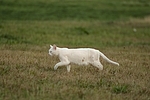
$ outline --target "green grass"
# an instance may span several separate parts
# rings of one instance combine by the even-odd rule
[[[146,0],[129,0],[122,1],[116,0],[112,1],[104,0],[86,0],[88,1],[80,0],[73,1],[63,0],[21,0],[1,0],[0,3],[0,100],[77,100],[150,100],[150,77],[150,60],[150,16],[149,10],[150,6],[150,2]],[[49,44],[55,44],[61,47],[77,48],[78,47],[89,47],[96,48],[103,52],[109,58],[120,63],[120,67],[107,63],[101,59],[101,61],[104,66],[104,71],[99,71],[98,69],[91,66],[84,66],[72,65],[70,74],[68,73],[65,66],[59,67],[57,71],[53,71],[53,66],[59,61],[58,58],[48,56]]]
[[[135,45],[133,46],[140,45],[149,45],[149,36],[150,38],[149,30],[150,24],[148,23],[144,23],[124,22],[126,23],[120,22],[106,23],[98,21],[94,22],[82,21],[83,22],[77,21],[37,21],[21,21],[21,24],[20,21],[5,21],[5,22],[1,24],[1,32],[0,36],[1,40],[0,39],[0,44],[12,44],[10,45],[18,44],[39,45],[48,45],[51,43],[55,43],[60,45],[73,46],[82,46],[111,47],[117,47],[128,46]],[[137,32],[132,31],[135,27],[137,31]],[[11,27],[10,31],[8,28]]]
[[[44,0],[35,0],[37,1],[24,0],[18,1],[20,0],[8,0],[6,1],[2,0],[0,4],[0,19],[3,20],[67,20],[95,20],[95,19],[104,21],[122,20],[127,19],[130,17],[142,17],[146,16],[150,14],[149,12],[150,2],[142,0],[134,0],[130,1],[126,0],[122,2],[122,1],[117,0],[113,1],[97,0],[90,0],[86,1],[82,0],[75,0],[71,1],[65,0],[62,1],[58,0],[52,0],[48,1]]]

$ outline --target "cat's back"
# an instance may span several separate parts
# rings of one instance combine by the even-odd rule
[[[90,48],[78,48],[75,50],[87,51],[98,51],[96,49]]]
[[[88,52],[97,52],[98,50],[91,48],[70,48],[72,49],[66,48],[61,48],[61,51],[67,53],[72,53],[79,52],[83,53]]]
[[[98,52],[98,50],[91,48],[77,48],[75,49],[69,49],[68,48],[69,52],[78,53],[91,53]]]

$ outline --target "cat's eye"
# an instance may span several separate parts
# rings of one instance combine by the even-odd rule
[[[52,53],[52,51],[49,52]]]

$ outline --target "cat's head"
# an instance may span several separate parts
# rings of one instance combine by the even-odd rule
[[[51,45],[50,44],[49,55],[53,56],[54,55],[58,55],[58,49],[57,51],[58,47],[54,44],[53,46]]]

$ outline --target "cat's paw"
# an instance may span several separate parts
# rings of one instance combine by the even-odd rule
[[[57,70],[57,67],[55,65],[54,70]]]

